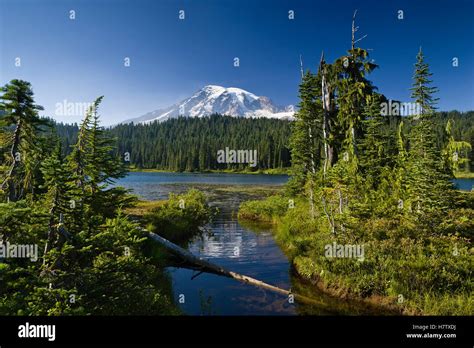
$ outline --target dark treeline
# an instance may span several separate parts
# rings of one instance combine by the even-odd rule
[[[122,156],[127,151],[130,155],[130,164],[136,168],[157,169],[179,171],[201,171],[213,169],[226,169],[227,165],[217,163],[217,151],[226,147],[230,149],[256,149],[258,154],[258,164],[256,168],[263,169],[289,167],[291,158],[288,148],[292,122],[262,118],[256,119],[238,118],[216,115],[204,118],[184,118],[174,119],[161,123],[141,124],[137,125],[125,124],[112,127],[106,131],[118,139],[118,150]],[[448,120],[452,120],[452,133],[456,139],[468,142],[474,147],[474,111],[465,112],[452,111],[448,112],[437,112],[434,119],[440,130],[437,135],[438,143],[444,143],[444,130]],[[64,155],[70,153],[71,145],[76,143],[77,139],[78,125],[58,123],[57,128],[58,135],[62,138]],[[474,152],[470,152],[469,157],[469,162],[461,166],[459,170],[474,171]],[[242,169],[249,166],[245,164],[229,164],[229,168]],[[389,127],[396,129],[399,119],[389,123]],[[405,131],[409,133],[409,123],[405,120],[406,126]]]
[[[449,119],[451,122],[451,133],[454,138],[465,142],[470,143],[471,147],[474,148],[474,111],[463,112],[455,111],[451,111],[449,112],[436,112],[433,118],[434,123],[438,125],[437,129],[438,129],[436,136],[438,140],[438,145],[443,144],[447,142],[445,128]],[[460,154],[459,158],[466,156],[467,160],[466,163],[459,163],[459,170],[471,172],[474,171],[474,151],[465,151],[465,153]],[[407,133],[410,129],[409,124],[407,124]]]
[[[205,118],[179,118],[160,123],[142,124],[121,124],[108,129],[108,132],[118,140],[118,150],[121,155],[130,153],[130,165],[140,168],[179,171],[201,171],[219,169],[242,169],[249,168],[248,164],[225,164],[217,162],[217,151],[229,148],[229,150],[257,150],[258,163],[255,169],[281,168],[290,166],[290,158],[288,143],[291,130],[289,121],[260,118],[256,119],[238,118],[226,116],[213,115]],[[64,149],[68,149],[70,144],[74,144],[78,126],[72,125],[57,124],[58,133],[63,140]]]

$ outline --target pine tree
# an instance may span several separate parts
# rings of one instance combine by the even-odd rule
[[[337,90],[339,83],[340,72],[336,64],[329,64],[325,62],[324,54],[322,54],[319,67],[318,76],[318,81],[321,81],[321,97],[323,113],[322,121],[322,134],[324,150],[323,177],[325,177],[327,171],[337,162],[343,139],[343,135],[341,132],[341,128],[337,118],[339,107],[336,98]]]
[[[411,129],[409,141],[408,172],[408,187],[411,209],[419,213],[432,211],[447,210],[452,206],[453,197],[455,192],[450,176],[444,168],[444,163],[437,139],[436,129],[433,116],[437,99],[433,95],[438,89],[431,86],[429,66],[425,63],[423,54],[420,47],[415,66],[412,91],[412,97],[420,107],[420,114],[414,117],[414,124]]]
[[[302,76],[302,81],[300,85],[300,100],[299,109],[295,116],[290,142],[293,171],[298,174],[294,176],[290,185],[302,191],[307,182],[308,186],[311,215],[314,216],[314,177],[320,166],[321,159],[322,137],[322,129],[323,113],[321,97],[321,85],[320,76],[311,74],[309,71]]]
[[[453,135],[452,129],[454,123],[451,119],[447,122],[445,131],[448,138],[445,146],[442,153],[444,158],[446,171],[450,174],[453,175],[459,170],[460,166],[463,166],[467,164],[469,160],[468,155],[473,146],[470,143],[465,141],[456,141]]]
[[[416,58],[415,69],[413,80],[413,85],[411,89],[412,93],[411,96],[420,108],[420,114],[416,116],[422,119],[424,118],[431,119],[435,110],[435,106],[439,98],[435,98],[434,94],[438,92],[438,88],[430,85],[433,81],[429,79],[432,75],[429,69],[429,65],[424,60],[424,56],[421,47],[420,48]]]
[[[86,163],[85,170],[88,179],[88,183],[92,195],[104,189],[116,179],[126,176],[125,168],[122,160],[113,153],[114,146],[116,141],[100,126],[100,117],[98,113],[98,107],[104,97],[99,97],[94,101],[92,109],[92,120],[90,128],[86,130],[87,144],[87,150],[85,153],[85,159]]]
[[[69,203],[69,187],[68,183],[69,179],[69,174],[63,159],[61,145],[59,138],[56,138],[56,145],[51,155],[42,162],[41,171],[43,175],[44,181],[43,187],[47,188],[46,203],[49,208],[49,216],[48,233],[44,253],[45,256],[53,246],[57,239],[57,226],[60,221],[60,216],[68,211]]]
[[[369,189],[376,190],[380,181],[382,172],[385,167],[392,165],[390,150],[390,137],[386,130],[386,117],[382,116],[380,110],[380,106],[382,98],[379,94],[374,94],[370,99],[370,104],[366,106],[365,119],[363,122],[363,131],[364,137],[360,140],[359,145],[360,154],[359,159],[359,168],[367,183]]]
[[[44,110],[40,105],[35,104],[31,84],[25,81],[15,79],[0,89],[3,93],[1,97],[0,110],[3,114],[0,119],[0,128],[5,132],[9,132],[10,127],[14,129],[10,140],[9,168],[1,185],[1,189],[7,191],[7,196],[10,201],[15,201],[25,196],[26,191],[32,192],[33,184],[34,171],[37,166],[36,160],[36,156],[38,152],[37,146],[38,134],[41,130],[41,126],[48,124],[47,120],[43,120],[38,117],[38,110]]]
[[[71,189],[73,204],[77,206],[77,212],[74,216],[73,224],[79,229],[86,226],[90,232],[103,221],[99,216],[112,217],[120,204],[125,204],[128,200],[125,196],[125,191],[119,188],[112,188],[107,190],[108,186],[113,183],[115,179],[125,176],[126,172],[122,160],[113,153],[113,140],[99,124],[98,107],[103,97],[99,97],[94,102],[86,114],[79,131],[77,142],[67,160],[72,171],[72,177],[73,185]]]
[[[346,56],[341,57],[336,61],[335,66],[339,76],[337,89],[338,99],[338,121],[342,129],[343,143],[344,150],[347,154],[352,165],[356,167],[359,154],[357,147],[358,142],[363,133],[363,122],[368,101],[373,92],[377,89],[366,76],[378,67],[374,62],[370,60],[368,50],[356,46],[357,42],[365,37],[355,40],[355,34],[358,29],[355,25],[355,19],[357,12],[355,10],[352,23],[352,35],[351,48]]]

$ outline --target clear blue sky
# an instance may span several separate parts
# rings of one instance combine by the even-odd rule
[[[96,96],[105,95],[101,113],[105,124],[112,124],[177,102],[208,83],[246,89],[258,95],[265,95],[281,105],[296,104],[299,78],[299,53],[303,55],[305,68],[315,69],[323,49],[329,62],[344,54],[350,45],[351,18],[354,9],[358,9],[359,34],[369,36],[360,43],[362,47],[373,49],[371,56],[380,67],[370,78],[388,98],[408,101],[414,60],[421,45],[433,72],[435,84],[440,88],[440,110],[474,110],[474,0],[366,0],[362,1],[326,0],[153,0],[0,0],[0,81],[2,85],[14,78],[26,79],[33,84],[37,102],[45,107],[45,114],[54,116],[55,104],[66,100],[74,102],[92,101]],[[62,116],[57,120],[68,122],[78,122],[80,117]],[[123,67],[123,57],[131,57],[131,68]],[[179,9],[185,10],[186,20],[178,20]],[[240,68],[233,67],[233,57],[240,57]],[[459,68],[452,67],[452,57],[459,57]],[[295,20],[288,20],[288,10],[295,10]],[[70,9],[76,10],[76,20],[69,20]],[[404,10],[404,20],[397,19],[397,10]],[[15,57],[21,57],[21,67],[15,67]]]

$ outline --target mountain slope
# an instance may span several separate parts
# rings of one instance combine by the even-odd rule
[[[261,117],[283,119],[291,119],[294,113],[294,107],[291,105],[285,108],[274,105],[270,99],[263,96],[259,96],[239,88],[227,88],[220,86],[212,85],[208,85],[198,91],[192,96],[167,108],[156,110],[137,118],[125,121],[122,123],[148,123],[156,121],[161,122],[170,119],[182,116],[187,117],[201,117],[213,114],[219,114],[237,117]]]

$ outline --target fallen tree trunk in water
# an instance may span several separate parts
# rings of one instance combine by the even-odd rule
[[[201,270],[235,279],[239,281],[272,291],[289,297],[292,296],[294,300],[312,304],[321,304],[320,302],[302,295],[295,294],[288,290],[283,289],[269,284],[245,275],[242,275],[228,270],[218,265],[212,263],[200,257],[196,256],[185,249],[154,233],[144,230],[150,238],[163,246],[173,254],[183,259],[189,263],[198,266]]]

